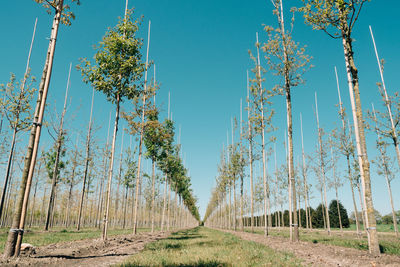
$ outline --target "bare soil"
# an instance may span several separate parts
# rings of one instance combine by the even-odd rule
[[[141,251],[146,244],[169,236],[170,232],[160,232],[150,233],[146,232],[135,235],[111,236],[105,243],[100,239],[90,239],[68,242],[63,242],[35,248],[35,254],[27,255],[30,253],[21,254],[20,258],[5,260],[0,258],[0,266],[56,266],[60,267],[65,266],[109,266],[115,264],[122,263],[130,256]]]
[[[356,249],[317,243],[305,242],[301,241],[293,243],[286,238],[267,236],[269,237],[264,237],[263,235],[243,232],[226,231],[224,232],[228,232],[237,236],[242,239],[257,242],[265,245],[277,251],[294,253],[293,254],[298,258],[303,260],[306,266],[336,266],[334,267],[343,266],[360,266],[365,267],[369,266],[373,267],[384,266],[389,266],[391,267],[400,266],[400,257],[393,255],[382,254],[376,257],[371,255],[366,251]]]

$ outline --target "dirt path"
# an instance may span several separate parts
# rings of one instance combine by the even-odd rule
[[[60,267],[65,266],[109,266],[113,264],[121,263],[130,256],[142,250],[146,244],[169,236],[170,232],[157,232],[155,233],[140,233],[136,235],[129,235],[109,237],[108,241],[105,243],[100,239],[90,239],[68,242],[58,243],[36,248],[36,253],[30,256],[26,255],[22,255],[18,259],[4,260],[0,260],[0,266],[56,266]]]
[[[305,242],[301,241],[297,243],[291,243],[288,239],[279,237],[271,237],[265,238],[263,235],[244,232],[224,231],[236,235],[242,239],[260,243],[278,251],[286,252],[290,252],[304,261],[305,265],[310,266],[360,266],[364,267],[371,266],[375,267],[382,266],[400,266],[400,257],[393,255],[382,254],[381,256],[377,257],[369,255],[367,251],[364,251],[355,249],[317,243]]]

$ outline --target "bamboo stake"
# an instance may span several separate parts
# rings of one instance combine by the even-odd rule
[[[253,177],[253,154],[252,150],[253,146],[252,139],[252,129],[250,119],[250,105],[249,84],[249,74],[247,70],[247,95],[248,123],[248,130],[249,150],[249,165],[250,185],[251,199],[250,203],[251,209],[251,221],[250,219],[251,232],[254,232],[254,206]]]
[[[330,235],[331,234],[330,221],[327,198],[326,182],[325,169],[325,163],[323,157],[322,133],[322,129],[321,129],[319,124],[318,107],[317,98],[317,94],[315,91],[315,96],[316,114],[316,118],[318,131],[318,135],[320,150],[320,154],[321,166],[320,166],[322,178],[323,186],[322,184],[324,194],[325,210],[325,214],[327,227],[328,235]]]
[[[302,170],[304,182],[304,192],[305,196],[304,198],[305,202],[306,222],[306,227],[307,229],[312,228],[311,221],[311,214],[309,213],[308,200],[308,188],[307,177],[306,168],[305,155],[304,148],[303,135],[303,131],[302,114],[300,113],[301,130],[301,134],[302,152],[302,162],[303,166]]]
[[[241,231],[244,231],[244,227],[243,216],[244,216],[243,211],[243,192],[243,182],[244,177],[243,176],[243,171],[240,175],[240,193],[241,197],[240,202],[240,223]],[[240,143],[240,162],[242,162],[243,158],[243,152],[242,143],[243,135],[242,131],[243,123],[243,119],[242,112],[243,108],[242,101],[242,97],[240,100]]]
[[[391,125],[391,134],[395,148],[397,157],[397,161],[400,168],[400,150],[398,142],[398,138],[396,129],[391,109],[391,103],[388,96],[384,79],[383,74],[383,68],[382,68],[377,49],[374,37],[371,26],[369,26],[370,31],[373,43],[379,69],[382,85],[383,93],[385,100],[385,104],[387,108],[388,113]]]
[[[287,69],[288,61],[286,38],[284,22],[283,5],[283,0],[280,0],[280,22],[282,39],[283,53],[285,69],[285,90],[287,113],[287,119],[288,141],[288,164],[289,178],[291,181],[291,188],[292,192],[291,196],[292,198],[293,214],[293,228],[290,230],[293,231],[293,235],[291,235],[291,241],[299,241],[299,233],[298,226],[297,209],[295,177],[294,176],[294,168],[293,145],[293,138],[292,133],[293,129],[292,122],[292,117],[291,96],[290,89],[289,74]]]
[[[141,163],[142,151],[143,135],[144,131],[145,115],[146,96],[147,90],[147,79],[148,61],[149,53],[150,35],[151,21],[149,21],[148,32],[148,40],[147,44],[146,61],[145,70],[144,91],[142,101],[141,127],[140,132],[139,147],[138,162],[138,166],[136,184],[136,194],[134,212],[133,230],[133,234],[137,234],[137,214],[138,208],[139,194],[139,190],[141,178]]]
[[[346,157],[348,170],[348,174],[351,188],[353,204],[354,208],[356,223],[356,227],[358,238],[361,235],[359,222],[358,217],[358,211],[354,194],[354,188],[352,175],[352,171],[350,161],[350,153],[346,151]],[[335,71],[336,81],[337,85],[338,95],[339,100],[340,114],[342,122],[343,137],[345,138],[347,135],[346,130],[346,126],[344,118],[345,118],[344,111],[342,104],[341,96],[338,77],[336,66],[334,67]],[[349,131],[351,131],[350,125],[349,127]],[[351,141],[351,134],[349,137]]]
[[[266,170],[266,165],[265,142],[265,135],[264,112],[264,96],[262,86],[261,71],[261,67],[259,51],[259,46],[258,33],[256,33],[256,37],[257,57],[257,69],[258,75],[257,79],[258,83],[260,97],[261,129],[262,145],[261,143],[262,151],[262,168],[263,176],[264,198],[264,235],[266,236],[268,235],[267,216],[267,207],[268,197],[267,193]]]

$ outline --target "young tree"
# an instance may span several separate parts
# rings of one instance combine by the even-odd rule
[[[392,160],[387,154],[387,149],[388,143],[384,142],[378,130],[378,122],[375,110],[372,104],[373,116],[376,126],[376,131],[377,137],[376,146],[380,153],[380,157],[378,156],[376,161],[374,162],[377,167],[377,171],[378,175],[384,175],[386,182],[390,201],[393,219],[394,229],[397,237],[399,236],[397,224],[396,214],[395,212],[392,194],[391,183],[394,178],[396,173],[398,173],[398,168],[395,168]]]
[[[302,172],[304,188],[305,211],[306,219],[306,228],[308,229],[312,228],[311,217],[310,208],[308,204],[309,202],[309,185],[307,181],[307,177],[308,167],[309,167],[306,163],[306,158],[304,150],[303,133],[303,129],[302,116],[300,113],[301,130],[302,150],[302,169],[301,167]]]
[[[230,180],[230,182],[235,183],[236,180],[241,176],[244,171],[245,162],[243,158],[241,157],[240,146],[237,144],[233,144],[230,148],[230,160],[228,164],[228,173]],[[234,229],[236,232],[236,225],[237,227],[236,218],[236,203],[234,203]],[[236,202],[236,197],[235,200],[234,202]],[[235,191],[234,189],[234,193],[235,195]]]
[[[163,134],[165,137],[161,147],[160,158],[157,164],[164,174],[165,180],[163,207],[162,213],[161,226],[161,230],[162,232],[166,223],[165,219],[167,211],[167,195],[170,187],[172,170],[173,166],[173,159],[172,155],[174,154],[173,139],[174,141],[174,126],[172,121],[168,118],[164,123],[163,128]],[[168,209],[169,211],[169,204]]]
[[[351,167],[351,158],[354,154],[355,149],[352,135],[351,134],[351,130],[350,126],[347,126],[346,119],[346,113],[345,109],[342,104],[342,100],[341,97],[338,77],[336,67],[335,68],[335,74],[337,86],[339,103],[339,116],[341,120],[342,124],[342,131],[338,134],[337,132],[334,136],[337,140],[336,145],[338,146],[338,150],[346,157],[347,167],[347,176],[349,180],[352,194],[353,205],[356,216],[355,215],[356,229],[359,238],[361,234],[359,220],[357,214],[358,214],[358,210],[355,198],[354,189],[354,174]]]
[[[88,171],[89,163],[91,156],[91,149],[92,125],[93,106],[94,102],[94,89],[93,87],[91,105],[90,116],[87,135],[86,140],[86,149],[85,154],[86,152],[85,161],[82,185],[81,197],[79,207],[78,216],[77,229],[79,232],[80,228],[80,225],[82,213],[83,203],[84,199],[85,189]],[[107,143],[108,141],[108,136],[107,138]],[[102,186],[101,189],[102,191]]]
[[[278,28],[275,29],[269,26],[265,26],[265,30],[268,34],[268,41],[264,44],[263,49],[266,53],[266,57],[269,66],[276,76],[282,76],[283,80],[283,84],[278,84],[273,90],[278,94],[285,95],[286,100],[288,144],[288,163],[289,179],[291,186],[291,201],[293,205],[292,209],[293,215],[293,232],[291,231],[292,241],[299,241],[299,236],[298,225],[295,182],[294,173],[293,138],[292,111],[292,107],[291,92],[292,88],[304,83],[302,75],[309,67],[310,57],[305,54],[305,49],[293,40],[291,33],[293,29],[293,22],[291,25],[291,30],[286,32],[285,27],[282,0],[272,0],[275,8],[273,13],[277,16],[278,24]]]
[[[250,96],[249,75],[247,70],[247,104],[248,124],[247,137],[249,149],[248,158],[249,167],[250,191],[250,207],[251,217],[250,224],[252,233],[254,230],[254,196],[253,175],[253,164],[254,160],[253,153],[253,123],[251,117],[252,112],[253,114],[253,106],[250,106]]]
[[[331,137],[330,137],[329,141],[330,145],[332,174],[332,179],[330,185],[329,183],[329,187],[334,187],[335,191],[336,200],[337,208],[337,213],[339,222],[340,230],[343,230],[341,210],[339,204],[339,199],[338,194],[339,188],[343,185],[337,171],[336,166],[337,166],[338,158],[337,153],[334,153],[333,147],[334,148],[335,147],[335,143],[333,141]],[[332,136],[336,136],[335,130],[333,130],[332,135]]]
[[[162,130],[162,126],[158,119],[158,111],[154,108],[155,109],[147,114],[147,120],[148,124],[145,130],[144,135],[144,143],[146,147],[146,152],[145,156],[152,160],[151,191],[151,231],[154,232],[155,214],[155,170],[155,166],[157,161],[160,157],[160,152],[163,141]]]
[[[146,114],[149,109],[149,105],[148,98],[152,96],[151,91],[147,89],[147,74],[149,66],[149,55],[150,33],[150,27],[151,23],[149,22],[148,34],[146,56],[146,60],[144,66],[144,89],[141,93],[142,106],[140,107],[139,101],[140,97],[138,96],[134,99],[134,103],[135,107],[137,107],[136,111],[129,114],[125,114],[124,116],[128,123],[131,129],[130,134],[135,134],[139,131],[138,164],[136,179],[136,195],[134,207],[133,229],[133,233],[136,234],[137,230],[137,218],[139,202],[139,198],[141,179],[141,166],[142,154],[143,138],[144,132],[146,125]],[[135,122],[135,118],[140,118],[140,122]]]
[[[253,70],[255,74],[256,78],[253,82],[255,84],[250,87],[250,91],[253,97],[253,103],[254,111],[253,115],[251,119],[255,126],[255,132],[261,136],[261,147],[262,167],[263,177],[264,199],[264,211],[265,221],[267,221],[267,212],[269,216],[268,206],[270,202],[269,195],[269,183],[267,180],[267,155],[265,146],[266,144],[265,131],[270,132],[274,130],[274,127],[272,125],[272,118],[274,114],[274,110],[272,109],[267,110],[265,106],[273,104],[270,102],[271,92],[262,87],[262,83],[266,80],[261,77],[265,73],[265,69],[261,68],[260,57],[259,52],[260,44],[258,40],[258,32],[256,35],[256,41],[257,57],[250,55],[254,62],[256,66]],[[266,222],[264,232],[265,236],[269,235],[268,234],[268,229]]]
[[[369,252],[374,255],[379,255],[380,253],[377,231],[376,230],[376,220],[374,216],[374,209],[372,197],[370,174],[370,166],[367,153],[364,122],[363,117],[359,86],[358,70],[355,63],[354,56],[352,32],[363,6],[368,0],[342,0],[338,1],[328,0],[302,0],[305,6],[300,9],[304,12],[306,23],[312,25],[313,29],[322,30],[327,33],[330,37],[337,39],[342,39],[347,75],[354,124],[357,150],[364,195],[364,202],[366,213],[366,227],[368,236]]]
[[[1,114],[2,114],[0,129],[0,134],[3,122],[3,115],[9,121],[9,125],[13,132],[12,137],[4,182],[0,203],[0,221],[3,214],[3,210],[5,198],[5,194],[7,189],[13,157],[18,132],[25,130],[29,127],[32,119],[31,110],[32,108],[31,103],[35,90],[32,85],[36,78],[30,76],[30,59],[36,31],[37,19],[36,19],[32,38],[28,56],[27,63],[23,80],[20,83],[16,82],[15,74],[11,74],[10,82],[5,86],[0,84],[0,91],[3,95],[3,97],[0,101]],[[18,93],[16,89],[18,86],[20,90]]]
[[[47,231],[49,227],[51,217],[54,211],[54,204],[56,196],[56,190],[60,176],[61,171],[65,169],[67,162],[64,162],[63,159],[67,153],[65,149],[58,151],[58,147],[57,142],[49,151],[45,153],[45,164],[49,180],[51,183],[51,191],[50,193],[45,222],[45,230]]]
[[[72,166],[70,172],[64,177],[63,182],[68,188],[67,206],[65,212],[65,222],[64,220],[65,227],[69,227],[71,214],[72,199],[74,186],[77,185],[78,181],[77,182],[76,177],[80,174],[79,171],[80,159],[81,157],[78,145],[78,137],[72,151],[69,154],[69,161]]]
[[[126,169],[126,171],[123,177],[122,184],[124,186],[125,190],[125,195],[123,218],[123,227],[125,230],[126,222],[126,213],[127,209],[128,193],[129,189],[134,189],[135,187],[135,182],[134,184],[137,168],[137,163],[134,158],[134,157],[136,153],[136,148],[133,152],[130,148],[128,148],[125,159]]]
[[[7,241],[4,252],[4,257],[7,258],[14,256],[19,256],[20,246],[22,242],[26,213],[32,180],[37,154],[46,102],[51,76],[56,43],[60,21],[64,25],[71,25],[71,21],[74,17],[73,13],[69,11],[70,5],[64,5],[64,0],[54,0],[50,1],[40,0],[34,0],[38,3],[43,5],[47,10],[49,14],[53,11],[55,12],[45,63],[39,88],[37,101],[26,154],[18,198],[15,208],[11,230],[8,235]],[[70,0],[70,2],[79,4],[80,0]]]
[[[53,202],[55,197],[56,191],[55,193],[59,173],[58,169],[59,165],[60,156],[62,152],[65,154],[63,147],[65,140],[66,134],[63,128],[65,114],[66,114],[67,103],[69,86],[70,84],[70,77],[72,64],[70,64],[67,85],[65,95],[64,104],[59,126],[56,130],[57,136],[55,141],[56,141],[54,146],[55,150],[55,156],[54,163],[51,180],[52,180],[52,185],[51,189],[50,198],[45,226],[45,230],[47,231],[49,226],[50,220],[50,216],[52,212],[53,208]]]
[[[329,235],[331,234],[330,225],[330,221],[328,209],[327,192],[326,185],[327,187],[327,180],[326,176],[327,166],[326,160],[327,154],[323,144],[322,138],[323,134],[323,130],[324,129],[320,128],[318,112],[317,95],[315,91],[315,105],[316,111],[315,109],[316,119],[318,132],[319,150],[318,148],[319,160],[319,164],[320,172],[318,176],[320,178],[320,182],[321,188],[323,191],[323,201],[325,209],[325,213],[326,223],[328,234]]]
[[[31,111],[32,107],[31,102],[35,89],[31,86],[35,79],[31,76],[30,78],[29,69],[24,78],[21,82],[16,82],[15,74],[14,76],[12,73],[10,81],[6,86],[0,84],[0,92],[4,95],[4,99],[0,101],[0,107],[3,111],[3,113],[9,122],[9,125],[12,131],[12,136],[4,181],[0,203],[0,219],[2,218],[6,191],[9,183],[10,172],[14,154],[15,147],[17,142],[17,134],[21,131],[23,131],[30,127],[31,119],[32,121]],[[17,88],[21,90],[18,92]]]
[[[109,29],[96,49],[97,51],[94,57],[94,63],[82,58],[81,63],[77,68],[81,70],[84,82],[89,83],[93,86],[95,90],[100,91],[106,95],[108,101],[116,105],[116,109],[113,134],[111,150],[111,155],[107,185],[106,207],[104,215],[104,224],[102,236],[103,240],[107,240],[107,234],[110,204],[111,188],[113,171],[115,148],[120,110],[120,106],[124,99],[132,99],[140,95],[142,85],[140,82],[144,69],[144,65],[141,60],[142,56],[140,50],[142,46],[142,40],[136,36],[139,28],[139,20],[133,20],[133,10],[126,10],[124,18],[119,20],[118,24],[113,28]]]

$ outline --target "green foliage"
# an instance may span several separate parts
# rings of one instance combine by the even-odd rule
[[[5,85],[0,83],[0,92],[3,97],[0,101],[0,108],[2,113],[6,117],[9,122],[10,127],[18,132],[18,131],[27,129],[31,124],[33,119],[31,102],[36,89],[32,87],[33,83],[35,82],[35,78],[31,76],[29,71],[25,78],[19,82],[16,79],[15,75],[11,73],[10,81]]]
[[[324,217],[325,207],[323,204],[319,204],[315,210],[312,214],[312,222],[313,228],[324,228]]]
[[[44,157],[45,165],[49,179],[52,179],[54,171],[55,163],[57,152],[54,146],[47,152],[45,152]],[[56,179],[58,180],[61,171],[64,170],[68,163],[67,161],[63,161],[63,157],[65,157],[66,153],[66,149],[62,149],[59,156],[59,161],[57,169]]]
[[[369,0],[302,0],[304,6],[299,9],[304,13],[305,23],[313,26],[313,29],[318,30],[322,30],[330,36],[334,38],[341,38],[344,33],[348,39],[353,27],[357,20],[364,3],[371,1]]]
[[[144,129],[144,142],[146,149],[146,157],[151,159],[154,162],[161,159],[161,155],[163,144],[167,134],[163,126],[158,119],[158,111],[154,108],[147,113],[146,127]]]
[[[337,202],[336,200],[332,200],[329,205],[329,213],[330,223],[332,228],[338,228],[340,227],[339,220],[339,216],[337,208]],[[347,211],[341,203],[339,200],[339,207],[342,225],[343,228],[349,228],[350,226],[350,224],[348,216]]]
[[[230,160],[228,164],[228,173],[231,181],[235,182],[239,177],[244,175],[244,169],[246,164],[245,160],[242,156],[242,154],[240,150],[239,144],[234,144],[230,146]]]
[[[135,187],[135,183],[137,168],[137,163],[134,159],[135,151],[131,151],[131,150],[132,149],[128,148],[125,159],[126,171],[123,177],[122,183],[125,187],[129,188],[133,188]]]
[[[321,204],[316,208],[316,209],[311,212],[313,228],[324,228],[324,220],[325,206]],[[339,223],[339,219],[336,200],[332,200],[330,203],[328,208],[330,223],[331,228],[338,228],[340,227]],[[339,200],[339,206],[342,223],[343,228],[348,228],[350,227],[350,223],[347,211],[344,207]]]
[[[294,24],[294,8],[292,11],[293,14],[291,24],[291,29],[288,31],[284,29],[284,21],[282,20],[280,8],[280,0],[273,0],[275,8],[273,12],[277,17],[278,21],[278,27],[276,28],[266,25],[265,24],[264,29],[268,36],[267,42],[262,45],[262,49],[265,53],[265,57],[269,67],[274,75],[284,77],[282,80],[282,84],[277,84],[272,91],[273,93],[283,95],[287,89],[297,86],[304,83],[303,75],[308,69],[312,67],[310,63],[312,57],[306,54],[305,50],[306,46],[301,47],[299,43],[294,41],[292,37],[292,33]]]
[[[94,56],[94,64],[86,59],[81,59],[81,64],[76,67],[82,72],[84,82],[89,83],[97,90],[105,94],[108,100],[113,103],[121,101],[125,98],[132,99],[139,96],[141,92],[140,90],[143,85],[140,82],[146,64],[141,61],[142,57],[140,50],[143,43],[142,39],[136,36],[140,23],[140,19],[134,21],[132,18],[133,10],[128,10],[127,15],[124,19],[120,19],[117,25],[113,28],[109,29],[99,44],[95,49],[97,50]]]
[[[252,55],[251,51],[249,51],[250,57],[254,61],[255,66],[252,70],[255,76],[255,79],[250,79],[250,89],[251,96],[249,96],[249,101],[251,101],[252,108],[250,110],[250,118],[251,126],[257,134],[261,135],[263,131],[268,133],[274,131],[275,129],[272,124],[272,119],[275,111],[271,108],[272,104],[271,100],[272,94],[271,90],[266,90],[262,85],[265,81],[264,75],[266,71],[259,63],[257,58]],[[257,55],[261,43],[256,43]],[[270,141],[274,141],[273,136]]]
[[[70,26],[71,24],[71,20],[75,20],[75,16],[74,13],[70,11],[70,5],[68,4],[63,4],[63,9],[61,18],[61,22],[65,25]],[[60,2],[60,0],[51,0],[53,1],[45,0],[33,0],[36,2],[42,5],[46,10],[48,14],[51,14],[53,10],[58,10],[58,6]],[[80,0],[70,0],[71,3],[75,3],[80,6]]]

